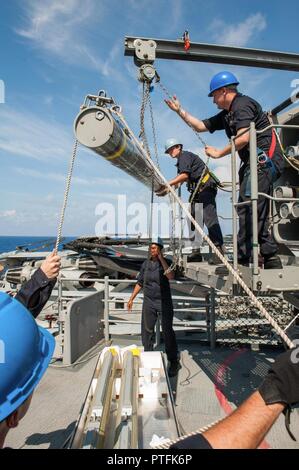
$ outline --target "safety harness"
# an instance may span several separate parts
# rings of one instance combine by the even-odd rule
[[[270,148],[268,154],[261,148],[257,147],[257,157],[258,167],[261,168],[267,167],[270,168],[272,175],[272,183],[277,179],[277,171],[275,166],[272,160],[275,150],[277,141],[277,138],[274,130],[272,130],[272,134]],[[246,178],[245,189],[245,197],[251,197],[251,179],[250,168],[246,168],[244,174],[244,181]]]
[[[272,160],[272,158],[274,154],[277,142],[276,134],[274,130],[275,129],[272,129],[272,133],[270,149],[269,150],[268,155],[261,149],[258,146],[257,151],[257,155],[258,163],[261,167],[265,166],[270,168],[272,173],[273,181],[275,180],[277,175],[277,171],[275,166]]]
[[[196,182],[188,182],[188,183],[187,187],[189,192],[191,193],[192,197],[195,196],[203,191],[207,185],[208,182],[211,182],[211,178],[217,187],[218,187],[222,186],[220,181],[213,172],[212,172],[206,167],[205,166],[204,172],[201,178]]]

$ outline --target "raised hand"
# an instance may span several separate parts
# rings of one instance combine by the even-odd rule
[[[47,277],[49,279],[53,279],[57,277],[58,276],[61,265],[61,258],[54,252],[52,252],[43,262],[40,268],[44,273]]]

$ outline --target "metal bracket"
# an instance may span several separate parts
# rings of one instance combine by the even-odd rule
[[[139,66],[141,62],[142,63],[152,63],[155,61],[156,57],[156,49],[157,45],[155,41],[151,40],[147,40],[137,39],[134,41],[135,53],[135,60]]]
[[[81,105],[80,109],[82,110],[90,106],[92,102],[96,104],[96,106],[101,107],[105,107],[108,105],[115,105],[115,100],[111,97],[107,97],[105,90],[100,90],[98,94],[99,95],[92,95],[90,94],[86,96],[83,105]]]

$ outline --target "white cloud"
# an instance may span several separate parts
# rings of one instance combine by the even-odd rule
[[[113,47],[108,57],[108,62],[101,57],[101,49],[103,53],[103,57],[107,55],[107,42],[101,40],[101,31],[100,27],[105,20],[106,10],[106,0],[64,0],[62,3],[61,0],[29,0],[23,3],[24,15],[23,26],[15,30],[18,35],[29,41],[37,49],[59,58],[65,63],[77,65],[94,69],[104,75],[106,75],[114,70],[110,65],[111,58],[115,57],[115,48]],[[97,25],[99,33],[99,37],[95,48],[89,40],[89,33],[93,25]]]
[[[46,121],[39,117],[29,112],[17,111],[6,106],[2,106],[1,111],[0,142],[0,150],[10,154],[38,160],[45,160],[49,161],[56,160],[63,160],[70,155],[72,147],[72,138],[70,134],[61,124],[48,120]]]
[[[73,176],[71,181],[75,184],[83,186],[96,186],[101,187],[106,186],[110,188],[112,187],[116,189],[123,189],[132,187],[134,184],[131,179],[119,178],[105,178],[101,177],[85,178],[81,177]],[[62,174],[47,172],[46,173],[41,171],[19,167],[15,167],[15,171],[25,177],[43,179],[50,181],[61,182],[65,182],[66,178],[66,175]]]
[[[65,0],[62,2],[55,0],[44,0],[42,3],[38,0],[28,0],[24,6],[26,13],[28,23],[28,27],[21,28],[16,30],[18,34],[28,39],[32,40],[45,49],[59,54],[63,52],[62,50],[65,45],[72,37],[75,29],[86,23],[89,19],[94,5],[94,1],[86,0],[80,3],[80,0]]]
[[[254,36],[265,29],[267,25],[265,17],[260,12],[255,14],[251,15],[244,21],[240,23],[236,24],[228,24],[223,21],[224,20],[214,19],[209,28],[210,33],[212,34],[212,38],[218,43],[226,45],[237,46],[243,47],[243,46],[247,45]]]
[[[14,208],[13,210],[9,210],[1,211],[0,213],[0,217],[7,218],[11,218],[16,216],[17,214],[17,212]]]
[[[117,62],[117,58],[122,54],[123,45],[118,40],[113,46],[108,55],[108,57],[104,63],[102,68],[102,72],[104,76],[109,77],[113,73],[114,73],[115,69],[112,65],[112,64]],[[117,77],[121,76],[117,73]]]

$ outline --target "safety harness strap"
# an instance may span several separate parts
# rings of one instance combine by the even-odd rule
[[[273,156],[275,151],[277,141],[276,140],[276,135],[274,129],[272,129],[272,134],[271,143],[268,155],[271,160]]]

